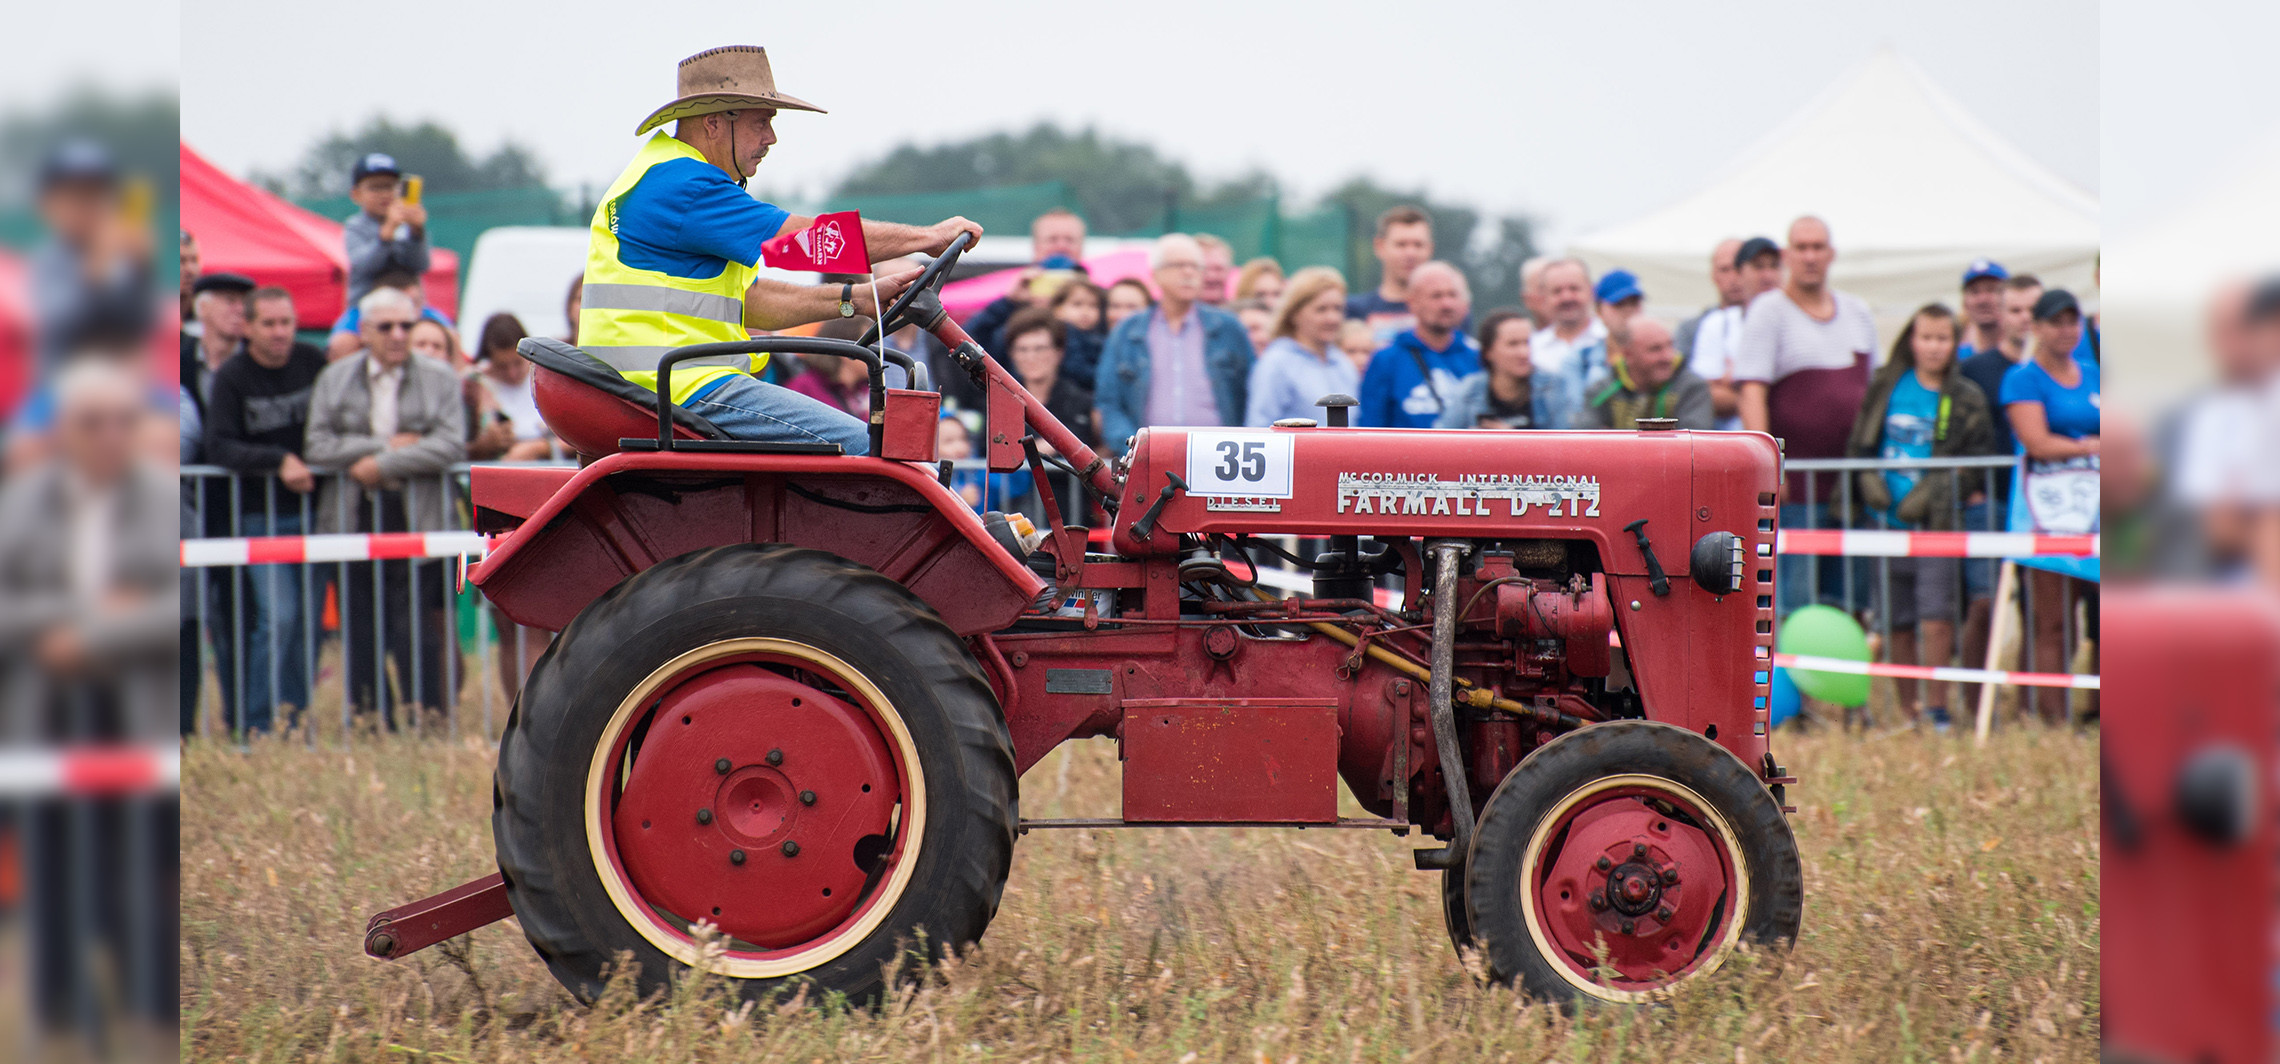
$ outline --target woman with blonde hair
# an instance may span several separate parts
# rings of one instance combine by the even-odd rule
[[[1245,425],[1266,426],[1284,418],[1313,418],[1320,422],[1325,414],[1316,401],[1331,393],[1357,394],[1361,376],[1336,343],[1344,320],[1346,285],[1340,272],[1327,267],[1308,267],[1290,277],[1269,328],[1270,340],[1251,371]]]
[[[1286,277],[1280,264],[1272,257],[1260,256],[1243,264],[1237,275],[1233,296],[1236,301],[1255,299],[1272,306],[1278,304],[1286,285]]]

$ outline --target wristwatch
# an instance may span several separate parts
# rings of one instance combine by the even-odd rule
[[[839,303],[839,316],[843,318],[855,316],[856,308],[852,300],[852,283],[843,283]]]

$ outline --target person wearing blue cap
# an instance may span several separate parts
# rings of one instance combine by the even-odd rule
[[[352,168],[350,198],[361,210],[344,221],[344,244],[349,263],[347,304],[354,307],[377,284],[379,276],[393,269],[424,276],[430,265],[430,253],[425,233],[426,211],[422,205],[405,201],[400,195],[401,169],[391,154],[372,152],[360,156]]]
[[[37,365],[42,377],[55,371],[67,356],[92,348],[114,348],[136,344],[153,323],[150,287],[153,255],[151,227],[126,216],[119,175],[110,152],[97,142],[74,138],[58,145],[43,161],[38,171],[38,211],[49,238],[32,253],[27,269],[36,328]]]
[[[1989,259],[1981,258],[1973,261],[1965,270],[1962,280],[1962,307],[1965,326],[1958,358],[1967,359],[1977,352],[1997,349],[2001,342],[2004,283],[2011,275],[2001,264]]]
[[[1607,329],[1607,361],[1611,365],[1620,358],[1622,337],[1630,320],[1643,308],[1644,294],[1634,274],[1627,270],[1615,269],[1602,276],[1594,288],[1596,316]],[[1587,380],[1585,386],[1588,393],[1594,381]]]

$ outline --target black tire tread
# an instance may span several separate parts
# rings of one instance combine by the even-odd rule
[[[875,1001],[884,989],[883,967],[899,945],[877,941],[890,927],[906,923],[924,930],[928,961],[978,940],[997,909],[1010,865],[1018,815],[1012,743],[994,694],[967,649],[924,602],[878,572],[826,552],[777,544],[738,544],[702,550],[662,562],[620,583],[584,609],[535,663],[502,735],[495,778],[493,823],[498,862],[524,934],[558,979],[583,1001],[598,997],[620,950],[631,948],[641,967],[638,984],[644,996],[663,987],[678,964],[640,939],[605,899],[597,912],[589,899],[602,891],[593,871],[558,878],[564,833],[546,785],[571,772],[581,793],[593,739],[580,746],[571,713],[534,714],[531,706],[573,706],[591,674],[646,630],[709,603],[762,596],[805,603],[813,610],[863,614],[864,642],[896,649],[919,668],[898,676],[865,672],[903,712],[927,766],[929,823],[914,877],[879,934],[816,969],[778,980],[740,980],[745,996],[759,996],[806,978],[859,1003]],[[732,606],[753,630],[736,634],[795,635],[814,642],[804,628],[814,615],[772,619]],[[951,742],[946,750],[927,748],[913,713],[928,701],[943,709]],[[825,646],[857,666],[861,648]],[[930,701],[907,697],[915,690],[936,693]],[[583,827],[570,840],[584,853]]]
[[[1621,773],[1648,773],[1683,783],[1718,808],[1735,830],[1752,882],[1742,933],[1744,943],[1779,950],[1794,942],[1804,914],[1802,871],[1794,835],[1779,805],[1755,772],[1730,752],[1695,733],[1667,723],[1629,719],[1591,725],[1562,736],[1535,751],[1502,781],[1483,809],[1467,862],[1464,902],[1475,943],[1484,954],[1492,982],[1520,984],[1524,992],[1550,1001],[1572,1001],[1579,993],[1549,967],[1556,962],[1537,952],[1509,884],[1518,874],[1529,838],[1542,818],[1560,798],[1592,780]]]

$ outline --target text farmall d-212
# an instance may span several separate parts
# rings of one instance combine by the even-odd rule
[[[367,951],[398,956],[512,913],[559,980],[590,997],[619,953],[631,951],[647,991],[698,960],[700,922],[727,939],[715,968],[756,994],[798,979],[870,1000],[899,949],[952,949],[978,940],[997,908],[1017,834],[1056,826],[1283,825],[1422,830],[1447,844],[1414,853],[1419,868],[1442,869],[1449,934],[1483,952],[1491,975],[1547,998],[1633,1000],[1712,971],[1740,944],[1791,941],[1802,916],[1800,867],[1766,733],[1779,451],[1763,434],[1378,431],[1298,422],[1263,430],[1144,429],[1118,464],[1096,457],[942,313],[934,288],[961,243],[889,311],[935,332],[985,387],[991,468],[1064,466],[1115,518],[1106,554],[1060,517],[1086,500],[1045,494],[1045,533],[970,512],[933,464],[938,400],[915,365],[914,390],[884,389],[878,354],[840,341],[775,338],[683,349],[667,363],[756,351],[829,353],[872,364],[872,454],[732,442],[561,343],[525,340],[549,423],[593,463],[580,470],[477,468],[472,486],[481,527],[504,534],[472,578],[515,621],[562,632],[533,670],[500,745],[493,824],[500,874],[373,918]],[[1020,818],[1017,777],[1066,739],[1115,737],[1124,779],[1122,817],[1065,821]],[[1312,574],[1312,594],[1280,598],[1255,583],[1257,566],[1284,552],[1265,536],[1305,536],[1329,548],[1282,562]],[[1340,779],[1371,816],[1339,817]],[[1380,581],[1401,585],[1397,605],[1376,601]]]

